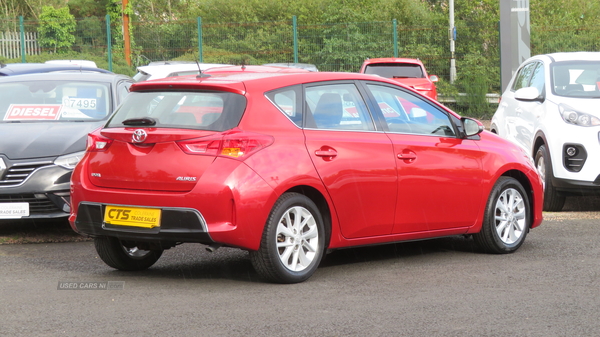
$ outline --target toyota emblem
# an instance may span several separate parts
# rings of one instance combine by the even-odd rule
[[[132,141],[135,143],[141,143],[145,141],[147,137],[147,134],[145,130],[141,129],[138,129],[134,131],[132,137]]]

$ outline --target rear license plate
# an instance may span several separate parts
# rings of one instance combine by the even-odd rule
[[[104,222],[111,225],[124,226],[130,226],[148,228],[160,227],[161,211],[160,209],[149,208],[129,207],[107,205],[105,209]]]
[[[25,202],[26,203],[0,203],[0,219],[17,219],[25,216],[29,216],[29,204]]]

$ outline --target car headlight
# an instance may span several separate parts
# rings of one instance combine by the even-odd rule
[[[600,125],[600,120],[596,117],[589,114],[578,111],[571,107],[565,104],[560,104],[558,107],[562,118],[566,122],[570,124],[587,127]]]
[[[78,152],[61,156],[57,158],[54,162],[55,165],[61,166],[67,169],[72,170],[74,169],[77,164],[82,158],[85,153],[85,151],[80,151],[82,152]]]

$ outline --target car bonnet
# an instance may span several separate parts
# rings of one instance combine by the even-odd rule
[[[2,135],[2,140],[0,143],[0,154],[4,154],[11,159],[23,159],[58,156],[85,150],[87,134],[102,125],[105,121],[97,121],[95,122],[31,123],[0,123],[0,135]]]

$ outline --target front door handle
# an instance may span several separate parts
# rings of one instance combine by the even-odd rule
[[[417,158],[417,154],[412,151],[408,150],[404,150],[402,153],[398,153],[397,156],[398,158],[402,160],[406,163],[410,163],[414,162]]]
[[[315,155],[321,157],[333,157],[337,156],[337,152],[336,152],[333,150],[317,150],[316,152],[315,150]]]
[[[397,155],[399,159],[408,160],[413,160],[417,158],[416,154],[414,153],[401,153]]]

